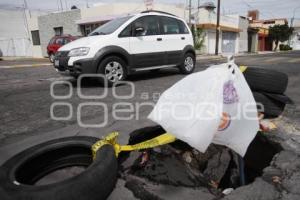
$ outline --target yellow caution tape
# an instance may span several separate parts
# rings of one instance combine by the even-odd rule
[[[92,151],[93,159],[95,159],[97,151],[103,146],[108,144],[113,146],[117,157],[121,151],[132,151],[146,149],[155,147],[167,144],[175,141],[176,139],[174,136],[168,133],[163,134],[152,139],[133,145],[121,145],[117,143],[117,138],[119,134],[118,132],[113,132],[111,133],[101,140],[97,141],[93,146],[92,144]]]
[[[244,73],[248,67],[246,66],[240,66],[239,68],[242,73]]]

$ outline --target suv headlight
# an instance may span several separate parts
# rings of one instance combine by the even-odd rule
[[[79,47],[81,48],[76,48],[71,50],[68,55],[70,57],[80,56],[84,56],[88,54],[89,52],[89,48],[87,47]]]

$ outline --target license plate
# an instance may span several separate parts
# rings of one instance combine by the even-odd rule
[[[54,63],[54,65],[58,67],[59,65],[59,60],[55,60]]]

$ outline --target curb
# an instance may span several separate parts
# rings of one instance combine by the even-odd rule
[[[54,64],[50,63],[40,63],[38,64],[34,64],[18,65],[14,65],[4,66],[0,66],[0,69],[4,69],[19,68],[23,68],[36,67],[40,67],[51,66]]]

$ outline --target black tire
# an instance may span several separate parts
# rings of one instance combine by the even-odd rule
[[[129,136],[128,145],[134,145],[156,137],[165,133],[167,132],[160,126],[158,125],[156,126],[147,127],[139,129],[138,129],[130,133]],[[122,163],[129,157],[130,153],[131,152],[121,152],[118,157],[118,160],[120,164]]]
[[[183,58],[181,65],[179,67],[180,72],[183,74],[189,74],[193,73],[194,69],[195,71],[196,62],[195,55],[191,53],[186,53]],[[193,67],[190,69],[187,68],[185,64],[185,62],[187,58],[191,58],[191,61],[193,61]]]
[[[91,145],[97,141],[97,138],[89,137],[70,137],[49,141],[32,147],[16,155],[3,164],[0,168],[0,194],[1,200],[53,200],[93,200],[106,199],[114,188],[117,180],[117,161],[113,147],[109,145],[105,145],[97,152],[96,159],[92,162],[91,149]],[[79,174],[68,179],[58,182],[45,185],[32,185],[39,179],[53,171],[71,166],[87,166],[86,170]]]
[[[98,69],[98,73],[105,75],[105,69],[106,65],[110,63],[111,62],[118,62],[120,65],[123,71],[123,76],[117,81],[121,81],[126,79],[127,75],[127,66],[125,61],[121,58],[117,56],[109,56],[105,58],[100,62]],[[107,81],[107,86],[111,87],[114,83],[114,82],[106,78],[104,80],[100,78],[100,82],[105,85],[104,82]]]
[[[55,57],[54,53],[50,53],[49,56],[49,60],[52,64],[54,61],[54,57]]]
[[[285,91],[287,87],[288,83],[288,76],[284,73],[272,70],[257,68],[251,67],[249,67],[245,70],[244,75],[246,80],[251,90],[256,91],[261,91],[271,93],[283,94]]]
[[[258,106],[257,106],[259,111],[264,111],[261,113],[264,113],[266,119],[267,118],[273,118],[277,117],[282,114],[283,111],[285,107],[285,103],[275,100],[269,97],[262,93],[257,92],[253,92],[253,96],[254,96],[256,102],[261,104],[263,105],[263,109],[262,106],[258,104]]]
[[[156,73],[160,71],[160,69],[153,69],[149,71],[152,73]]]

